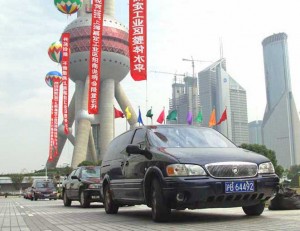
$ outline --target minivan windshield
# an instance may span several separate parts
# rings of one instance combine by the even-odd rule
[[[176,148],[176,147],[181,148],[214,148],[218,147],[221,148],[232,147],[236,147],[232,142],[216,131],[212,129],[200,127],[192,126],[159,126],[149,129],[149,139],[152,144],[157,147]]]

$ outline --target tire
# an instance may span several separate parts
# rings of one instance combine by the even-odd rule
[[[152,182],[151,187],[151,201],[152,213],[152,217],[153,221],[157,222],[161,222],[168,221],[170,217],[171,213],[171,209],[168,206],[165,200],[164,201],[162,190],[159,181],[156,179],[155,178]]]
[[[87,197],[85,193],[84,194],[84,190],[82,190],[80,191],[79,200],[82,208],[86,208],[90,206],[90,202],[89,202]]]
[[[108,183],[104,188],[104,204],[105,210],[107,214],[117,214],[119,207],[113,200],[112,197],[109,187]]]
[[[71,206],[71,202],[73,202],[67,197],[67,193],[65,191],[63,194],[63,200],[64,206],[68,207]]]
[[[246,215],[253,216],[258,216],[262,214],[264,210],[265,206],[265,203],[261,203],[251,206],[246,206],[242,207],[243,210]]]

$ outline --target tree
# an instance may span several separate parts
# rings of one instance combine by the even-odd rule
[[[78,167],[83,166],[101,166],[102,160],[99,160],[95,162],[84,160],[86,161],[82,161],[82,162],[78,164]]]
[[[21,187],[21,186],[24,176],[23,174],[11,174],[9,175],[12,181],[13,185],[15,188],[15,189],[19,190]]]
[[[299,183],[300,179],[299,180],[300,176],[300,165],[295,165],[291,166],[288,172],[287,176],[290,180],[291,178],[291,187],[299,187],[300,181]]]
[[[276,173],[279,177],[282,177],[283,171],[284,173],[284,168],[281,166],[277,164],[277,161],[275,152],[273,150],[267,149],[265,145],[253,144],[245,144],[245,143],[240,146],[240,147],[247,150],[252,151],[256,153],[258,153],[265,156],[265,157],[269,158],[273,165]]]

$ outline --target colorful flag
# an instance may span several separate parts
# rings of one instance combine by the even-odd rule
[[[187,122],[190,126],[191,125],[193,121],[193,117],[192,112],[189,111],[187,115]]]
[[[124,116],[123,112],[118,110],[114,107],[114,110],[115,118],[124,118]]]
[[[129,0],[129,43],[130,65],[130,71],[132,78],[136,81],[147,80],[147,0]]]
[[[138,122],[140,124],[144,125],[142,119],[140,108],[139,109]]]
[[[149,109],[147,112],[146,117],[148,117],[152,119],[153,115],[152,113],[152,109]]]
[[[167,119],[168,120],[177,120],[177,110],[173,110],[168,114]]]
[[[164,108],[163,110],[160,114],[157,120],[158,123],[162,124],[164,121],[165,117]]]
[[[125,111],[126,113],[126,119],[129,120],[130,119],[132,115],[129,109],[129,107],[126,107]]]
[[[209,127],[212,127],[216,125],[216,116],[215,109],[213,109],[212,114],[211,112],[209,123]]]
[[[227,120],[227,112],[226,107],[224,111],[225,112],[223,112],[221,117],[217,124],[215,125],[218,125],[222,123],[223,121]]]
[[[196,119],[197,124],[198,123],[202,123],[203,119],[203,116],[201,111],[200,111],[197,116]]]

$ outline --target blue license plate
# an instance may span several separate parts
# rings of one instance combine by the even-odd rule
[[[254,181],[233,181],[229,182],[225,182],[225,193],[229,193],[244,192],[254,192],[255,190]]]

